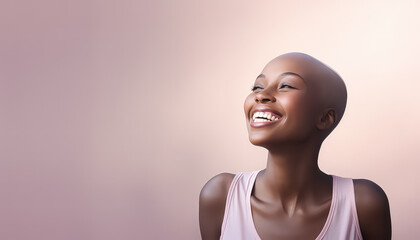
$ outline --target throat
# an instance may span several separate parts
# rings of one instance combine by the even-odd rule
[[[296,175],[291,175],[281,172],[273,172],[268,168],[260,172],[261,175],[256,179],[254,191],[253,192],[255,197],[262,202],[271,205],[276,206],[277,210],[289,217],[301,214],[307,208],[308,204],[321,203],[331,199],[332,193],[332,177],[318,170],[317,173],[302,171],[297,171],[301,173]]]

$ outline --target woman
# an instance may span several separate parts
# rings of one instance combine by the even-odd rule
[[[234,174],[226,173],[219,174],[208,181],[200,193],[200,231],[203,239],[336,239],[391,239],[391,224],[388,200],[383,190],[377,185],[369,180],[344,178],[326,174],[318,168],[318,156],[321,145],[324,140],[338,124],[344,113],[347,97],[346,87],[340,76],[327,66],[311,56],[300,53],[289,53],[280,56],[269,62],[257,78],[251,93],[245,100],[244,108],[250,140],[252,144],[266,148],[268,152],[266,168],[260,171]]]

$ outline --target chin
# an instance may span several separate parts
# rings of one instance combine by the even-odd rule
[[[249,136],[249,140],[253,145],[266,148],[269,146],[274,144],[273,139],[270,139],[266,137],[268,136],[261,137],[263,136],[259,136],[251,135],[253,136]]]
[[[249,136],[249,140],[253,145],[265,148],[268,150],[273,149],[277,149],[285,147],[297,146],[302,144],[305,145],[309,142],[311,142],[311,138],[306,136],[278,136],[280,135],[273,136],[269,136],[261,134],[252,134],[250,135]]]

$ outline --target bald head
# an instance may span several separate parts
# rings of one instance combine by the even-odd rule
[[[347,98],[347,93],[345,84],[339,75],[329,67],[320,61],[306,54],[300,53],[289,53],[278,56],[267,64],[263,71],[272,70],[284,72],[286,71],[295,73],[301,76],[310,90],[317,102],[315,106],[320,110],[324,110],[333,109],[335,113],[333,126],[326,130],[327,133],[325,137],[337,126],[343,115],[345,110]]]

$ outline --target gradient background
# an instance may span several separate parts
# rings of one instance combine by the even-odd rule
[[[349,94],[347,111],[340,125],[326,141],[320,154],[320,167],[327,172],[341,176],[371,179],[384,188],[390,200],[394,239],[416,239],[420,234],[419,144],[419,84],[420,28],[419,3],[408,1],[396,3],[389,1],[200,1],[193,0],[171,1],[98,0],[29,1],[1,0],[0,9],[0,239],[15,240],[92,239],[96,240],[143,239],[199,239],[198,214],[198,195],[203,184],[216,173],[257,170],[265,166],[266,151],[251,145],[248,141],[242,102],[248,94],[255,78],[269,60],[282,53],[293,51],[305,52],[328,64],[340,74],[346,82]]]

